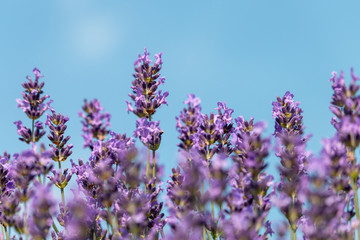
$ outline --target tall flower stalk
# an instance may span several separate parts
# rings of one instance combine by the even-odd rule
[[[50,105],[52,100],[45,102],[50,96],[46,95],[42,96],[43,92],[44,82],[39,83],[39,79],[43,77],[41,74],[39,69],[35,68],[34,67],[33,72],[35,76],[35,80],[32,80],[30,76],[27,76],[27,81],[22,84],[23,88],[26,90],[22,93],[23,99],[17,99],[18,105],[23,111],[31,121],[31,128],[25,127],[21,121],[13,122],[17,127],[17,131],[20,136],[19,140],[28,143],[36,144],[40,139],[45,133],[42,122],[38,121],[34,121],[38,119],[44,114],[46,110],[51,109]],[[27,198],[23,198],[24,208],[24,216],[25,236],[28,240],[28,236],[27,209]],[[38,179],[41,183],[41,175],[47,173],[39,170],[38,175]]]
[[[143,55],[139,54],[138,59],[134,62],[134,66],[135,72],[133,75],[134,79],[132,82],[131,88],[133,92],[129,94],[130,97],[134,103],[135,107],[132,106],[131,102],[126,101],[127,105],[127,111],[132,112],[140,118],[146,118],[150,123],[153,119],[153,116],[158,108],[162,105],[167,104],[166,97],[170,94],[167,92],[162,93],[162,91],[157,88],[165,82],[165,78],[160,76],[160,72],[163,63],[162,58],[162,52],[155,54],[155,64],[151,65],[152,62],[149,57],[150,54],[145,47]],[[155,168],[155,150],[148,148],[148,155],[146,171],[146,175],[149,180],[150,164],[150,153],[152,150],[153,162],[153,172]]]
[[[305,143],[307,138],[302,136],[304,127],[302,121],[302,110],[299,106],[300,103],[293,100],[294,95],[287,91],[282,98],[277,97],[277,101],[273,102],[273,118],[275,118],[275,129],[274,134],[277,139],[277,151],[276,155],[280,158],[280,164],[279,168],[281,180],[277,188],[279,192],[279,198],[277,204],[281,211],[285,216],[288,221],[292,236],[291,239],[296,240],[296,233],[303,215],[303,200],[299,196],[301,179],[306,173],[306,167],[308,155],[306,151],[306,147]]]
[[[331,121],[337,132],[339,141],[346,146],[347,156],[347,167],[346,172],[349,177],[351,188],[352,186],[354,207],[356,212],[356,218],[360,221],[359,199],[358,192],[358,183],[360,170],[360,166],[356,158],[355,152],[360,143],[360,96],[358,93],[360,86],[356,83],[360,78],[356,76],[351,68],[351,81],[349,87],[346,86],[343,72],[338,76],[334,71],[331,79],[333,91],[332,99],[330,109],[335,116]],[[360,229],[358,227],[357,235],[360,240]]]

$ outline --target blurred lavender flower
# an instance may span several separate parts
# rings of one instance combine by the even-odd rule
[[[338,78],[336,72],[333,72],[333,77],[329,80],[333,82],[332,87],[334,92],[331,103],[330,109],[336,117],[332,117],[332,123],[336,129],[342,142],[347,146],[354,149],[359,145],[360,141],[360,107],[359,100],[360,102],[360,97],[357,93],[360,87],[356,82],[360,78],[354,75],[353,69],[351,69],[351,75],[352,79],[349,88],[345,84],[344,75],[342,71]]]
[[[55,201],[51,195],[51,184],[46,185],[42,185],[35,181],[34,189],[33,193],[31,197],[31,211],[28,224],[29,228],[29,232],[33,240],[37,240],[46,239],[49,233],[52,222],[52,216],[55,212]]]
[[[81,122],[83,125],[82,131],[83,131],[84,144],[83,146],[84,148],[89,147],[92,151],[93,145],[93,139],[104,140],[109,132],[107,128],[111,126],[110,121],[111,115],[108,113],[102,113],[103,109],[100,104],[100,102],[96,99],[94,99],[89,102],[85,98],[82,108],[85,113],[79,111],[79,116],[83,118]]]
[[[15,159],[12,163],[10,169],[10,173],[14,181],[17,188],[15,194],[17,194],[21,202],[26,202],[30,196],[28,191],[30,190],[29,187],[31,183],[36,176],[45,175],[50,172],[53,166],[51,160],[52,153],[48,151],[45,151],[44,146],[42,145],[39,153],[35,144],[34,144],[32,149],[24,151],[20,154],[14,155]]]
[[[273,184],[273,176],[269,175],[264,171],[267,165],[264,160],[269,155],[270,139],[261,136],[265,128],[265,123],[261,122],[254,123],[253,117],[248,122],[241,116],[235,119],[237,126],[233,135],[232,141],[234,148],[234,154],[232,157],[234,163],[229,172],[229,182],[232,188],[226,199],[227,205],[225,212],[229,217],[221,220],[221,225],[225,233],[226,239],[267,239],[267,235],[273,233],[270,222],[265,220],[271,207],[270,199],[274,193],[269,191]],[[263,226],[266,230],[263,234],[260,231]],[[239,224],[240,219],[243,224]]]
[[[204,212],[207,199],[205,199],[200,191],[209,173],[205,162],[199,157],[192,158],[192,161],[188,161],[186,156],[180,160],[181,170],[179,166],[177,169],[172,169],[172,173],[170,176],[171,180],[168,180],[167,191],[167,199],[168,197],[167,205],[169,209],[170,216],[168,218],[168,223],[172,230],[171,240],[181,236],[185,239],[191,239],[191,236],[201,236],[205,223]],[[187,226],[187,231],[183,233],[183,227]]]
[[[277,144],[277,152],[276,154],[280,159],[281,166],[279,168],[281,180],[277,187],[280,196],[274,198],[274,204],[278,206],[287,219],[294,234],[295,234],[298,227],[301,222],[301,218],[303,215],[303,206],[304,200],[299,196],[301,189],[301,184],[303,177],[307,174],[306,167],[307,161],[309,157],[309,153],[306,152],[306,145],[300,135],[290,135],[284,134],[279,136]]]
[[[357,220],[351,221],[353,214],[345,210],[350,199],[350,195],[339,195],[333,188],[329,186],[334,179],[330,177],[331,167],[332,169],[331,162],[325,158],[320,158],[312,160],[309,165],[310,176],[306,177],[306,175],[302,180],[302,185],[304,189],[301,194],[304,194],[303,198],[308,201],[308,210],[304,212],[306,216],[302,229],[304,234],[304,238],[309,240],[328,239],[351,239],[357,226],[359,224]],[[350,221],[350,226],[348,223]]]
[[[265,129],[266,125],[264,122],[256,122],[255,125],[252,117],[249,122],[245,120],[241,116],[235,119],[237,126],[235,133],[233,137],[234,153],[233,158],[234,164],[231,171],[231,185],[236,188],[241,188],[247,195],[246,197],[249,202],[255,204],[257,208],[262,209],[262,211],[268,212],[270,208],[270,195],[267,191],[273,186],[273,176],[269,175],[264,171],[267,166],[265,159],[269,154],[270,142],[270,138],[263,138],[261,135]]]
[[[265,224],[265,231],[263,235],[259,235],[259,229],[264,225],[266,214],[258,215],[255,210],[250,207],[245,207],[242,211],[233,213],[230,218],[223,221],[221,225],[225,235],[225,239],[230,240],[236,240],[240,239],[249,240],[263,240],[268,239],[266,235],[273,235],[273,231],[268,220]]]
[[[192,139],[194,134],[196,134],[198,130],[199,122],[198,124],[199,119],[198,119],[201,112],[201,107],[200,105],[201,101],[198,97],[197,99],[194,94],[189,94],[187,100],[183,104],[187,104],[187,108],[184,108],[180,113],[179,117],[176,117],[176,128],[180,134],[179,138],[182,143],[178,144],[179,148],[185,150],[183,151],[189,152],[192,148],[194,143]]]
[[[128,94],[135,104],[135,109],[129,101],[126,101],[127,105],[127,111],[132,112],[140,118],[146,117],[151,122],[151,117],[162,104],[167,104],[166,97],[170,94],[167,92],[157,91],[160,84],[164,84],[165,78],[160,76],[159,70],[161,70],[163,62],[161,58],[162,52],[155,55],[156,61],[152,66],[149,65],[153,62],[149,58],[149,54],[146,48],[144,50],[144,55],[139,55],[138,59],[134,62],[135,74],[133,74],[134,80],[131,87],[134,93]]]
[[[64,223],[66,231],[65,234],[64,239],[69,240],[82,240],[93,239],[93,233],[95,232],[96,239],[104,239],[100,236],[104,235],[100,225],[97,219],[98,213],[97,208],[93,205],[86,201],[81,198],[81,194],[77,192],[74,192],[74,199],[67,204],[68,214],[65,219]]]

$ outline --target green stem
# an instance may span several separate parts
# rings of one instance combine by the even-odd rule
[[[204,225],[203,228],[203,240],[206,240],[206,229]],[[202,183],[201,190],[201,194],[203,197],[204,193],[204,183]],[[205,211],[205,207],[204,205],[202,211],[204,212]]]
[[[57,236],[59,231],[57,227],[58,226],[56,226],[54,221],[53,220],[52,226],[56,233]]]
[[[209,231],[206,230],[207,235],[209,240],[211,240],[212,239],[210,235]]]
[[[113,235],[114,233],[112,219],[112,215],[109,207],[107,207],[108,216],[110,224],[109,222],[108,225],[110,225],[111,231]],[[109,232],[109,236],[110,238],[110,234]]]
[[[96,221],[94,221],[94,225],[93,234],[93,240],[96,240]]]
[[[31,131],[32,137],[32,142],[35,143],[35,140],[34,127],[35,126],[34,123],[35,122],[32,118],[32,133]]]
[[[1,225],[2,239],[5,239],[4,230],[4,228],[2,224]]]
[[[27,213],[27,202],[24,202],[24,221],[25,235],[25,239],[28,240],[28,228]]]
[[[211,207],[212,217],[215,221],[215,216],[214,203],[215,202],[211,201]]]
[[[66,207],[65,202],[64,189],[62,188],[60,188],[62,200],[62,203],[65,210]],[[62,172],[61,161],[58,161],[59,167],[59,176],[61,182]]]
[[[147,152],[147,158],[146,173],[146,179],[149,180],[149,176],[150,162],[150,149],[148,149]]]
[[[9,240],[9,236],[7,230],[7,228],[8,227],[4,226],[5,236],[6,236],[6,240]]]
[[[352,189],[354,193],[354,199],[355,211],[357,220],[359,220],[360,221],[359,203],[358,192],[357,182],[356,179],[352,178],[351,178],[351,183]],[[360,240],[360,229],[358,226],[357,232],[358,240]]]
[[[292,230],[292,236],[291,240],[296,240],[296,230]]]
[[[155,161],[156,163],[156,157],[155,150],[153,150],[153,154],[152,159],[153,157],[153,162],[152,177],[155,178],[156,176],[156,166]]]

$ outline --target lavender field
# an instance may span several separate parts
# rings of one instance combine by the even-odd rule
[[[208,0],[172,2],[162,0],[129,2],[123,1],[69,0],[11,1],[0,3],[0,87],[2,94],[0,105],[2,110],[0,148],[0,239],[107,240],[123,239],[172,240],[282,240],[360,240],[359,178],[360,110],[360,84],[359,3],[355,1],[340,2],[333,0],[291,2],[282,0],[249,2]]]

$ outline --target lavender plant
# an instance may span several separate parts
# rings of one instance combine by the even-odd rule
[[[303,112],[290,91],[273,103],[273,116],[275,120],[274,137],[277,143],[272,145],[271,136],[264,137],[266,123],[246,120],[241,116],[233,119],[234,110],[228,107],[225,102],[218,102],[215,113],[206,114],[201,112],[200,99],[189,93],[185,106],[176,119],[176,128],[179,133],[180,165],[173,168],[166,186],[166,194],[160,194],[163,190],[161,168],[156,159],[156,152],[161,145],[163,132],[158,121],[154,121],[154,114],[161,105],[166,104],[167,93],[157,89],[164,83],[164,78],[159,76],[162,65],[162,53],[155,54],[155,64],[149,59],[150,54],[145,50],[134,63],[135,71],[130,97],[133,103],[127,102],[127,111],[132,112],[138,117],[132,137],[112,131],[110,123],[111,115],[105,112],[98,99],[85,102],[79,115],[82,119],[84,146],[91,151],[86,159],[71,160],[73,145],[69,143],[70,137],[65,134],[70,119],[50,107],[49,95],[43,95],[44,83],[38,80],[43,77],[38,69],[34,69],[35,81],[28,76],[24,86],[23,99],[16,100],[31,122],[31,127],[27,127],[20,121],[15,122],[20,139],[31,147],[12,155],[5,152],[0,158],[0,215],[1,239],[105,240],[136,239],[158,240],[163,239],[196,239],[209,240],[222,239],[235,240],[271,239],[274,233],[270,210],[276,205],[283,214],[286,221],[278,226],[276,232],[279,239],[295,239],[300,235],[307,240],[331,240],[360,238],[359,230],[360,216],[358,194],[360,164],[356,160],[356,151],[360,143],[360,112],[358,79],[351,70],[352,79],[348,87],[342,73],[338,76],[334,73],[331,79],[333,92],[330,109],[336,116],[330,121],[337,131],[332,138],[323,140],[323,148],[319,156],[313,156],[305,148],[310,135],[304,136]],[[267,159],[274,151],[279,161],[280,182],[274,183],[274,177],[267,172],[268,163]],[[146,164],[136,144],[138,138],[148,151]],[[52,197],[52,185],[60,189],[61,199]],[[73,198],[64,192],[72,181],[77,183],[71,188]],[[47,116],[44,127],[40,117],[49,109]],[[71,169],[62,169],[62,164],[70,160]],[[50,142],[47,150],[43,137],[46,133]]]

